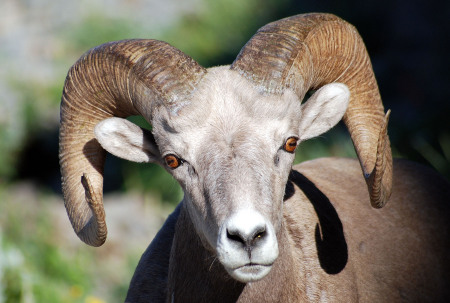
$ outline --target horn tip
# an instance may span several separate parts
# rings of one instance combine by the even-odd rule
[[[85,190],[85,197],[91,211],[92,215],[88,222],[77,234],[80,239],[87,244],[91,246],[98,247],[104,244],[106,240],[107,236],[107,228],[105,218],[105,213],[102,200],[102,195],[95,192],[90,179],[86,173],[82,173],[81,182]]]

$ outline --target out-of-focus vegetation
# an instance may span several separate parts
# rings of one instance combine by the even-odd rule
[[[0,302],[81,302],[85,303],[122,302],[131,276],[139,258],[146,246],[167,213],[148,200],[144,206],[133,195],[119,196],[115,199],[106,198],[105,206],[109,219],[115,219],[117,225],[109,225],[109,241],[101,248],[92,248],[81,243],[74,234],[67,220],[64,208],[59,197],[43,191],[28,183],[17,183],[6,188],[2,186],[0,190],[0,260]],[[149,213],[150,211],[162,212],[160,216]],[[152,228],[148,228],[143,224],[156,225]],[[154,223],[145,222],[145,217]],[[142,218],[131,217],[141,214]],[[122,215],[129,218],[117,218]],[[127,206],[124,202],[131,202]]]
[[[259,27],[273,20],[300,13],[318,11],[335,13],[355,25],[364,39],[372,60],[386,108],[392,108],[390,133],[394,154],[428,164],[450,178],[450,163],[449,79],[448,38],[449,3],[441,3],[438,11],[430,4],[414,0],[374,1],[357,1],[229,0],[105,1],[29,1],[4,0],[0,7],[0,302],[122,302],[131,276],[139,256],[151,238],[138,249],[125,252],[121,249],[118,258],[110,257],[119,249],[110,247],[94,249],[83,245],[75,237],[63,212],[54,213],[55,207],[62,209],[58,160],[58,134],[59,104],[64,80],[69,67],[88,49],[105,42],[133,38],[154,38],[166,41],[188,54],[206,67],[231,63],[243,45]],[[181,199],[182,193],[177,183],[161,168],[155,165],[140,165],[119,160],[112,156],[107,159],[105,170],[105,192],[137,192],[144,197],[173,205]],[[344,128],[340,125],[328,134],[304,143],[297,154],[296,162],[324,156],[354,156],[352,144]],[[142,119],[131,117],[139,125],[147,125]],[[145,199],[144,208],[150,205]]]
[[[2,201],[14,201],[1,206],[1,212],[2,234],[0,238],[0,275],[1,281],[0,302],[82,302],[93,288],[94,277],[93,266],[95,261],[92,252],[72,252],[63,247],[58,242],[57,231],[48,217],[49,212],[55,201],[48,200],[44,195],[33,192],[40,197],[33,198],[34,202],[22,200],[22,197],[12,196],[12,192],[6,192],[4,187],[0,194]],[[25,207],[16,203],[26,203]]]

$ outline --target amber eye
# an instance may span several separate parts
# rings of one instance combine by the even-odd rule
[[[174,169],[180,166],[183,162],[181,159],[176,156],[172,154],[170,154],[164,157],[166,165],[172,169]]]
[[[298,138],[294,137],[291,137],[287,139],[283,148],[284,148],[284,150],[290,153],[293,153],[295,150],[297,146]]]

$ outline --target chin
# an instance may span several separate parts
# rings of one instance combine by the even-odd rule
[[[263,278],[271,271],[272,265],[249,264],[233,269],[227,269],[227,272],[235,279],[239,281],[244,283],[255,282]]]

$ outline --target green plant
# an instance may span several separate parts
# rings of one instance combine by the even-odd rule
[[[2,229],[0,233],[0,278],[2,287],[0,291],[0,302],[82,302],[93,289],[92,270],[94,263],[92,251],[69,251],[58,242],[59,236],[52,220],[51,211],[54,201],[49,200],[46,195],[38,195],[41,197],[23,196],[19,191],[27,192],[29,188],[25,188],[9,190],[5,188],[0,188],[0,197],[2,201],[0,205],[0,225]],[[83,291],[74,291],[76,288]]]

